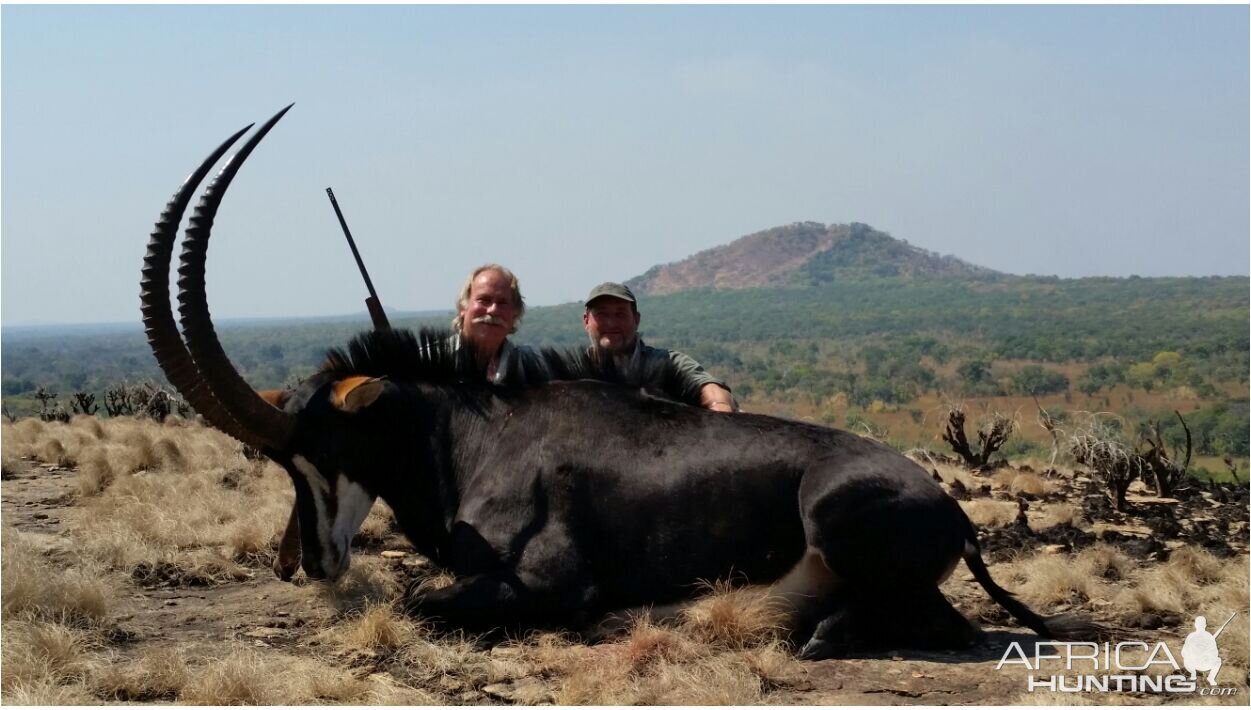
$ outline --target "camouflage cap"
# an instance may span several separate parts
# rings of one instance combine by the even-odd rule
[[[589,307],[592,302],[598,298],[607,296],[627,301],[631,303],[637,303],[636,297],[628,287],[622,284],[613,282],[605,282],[593,288],[585,301],[585,305]]]

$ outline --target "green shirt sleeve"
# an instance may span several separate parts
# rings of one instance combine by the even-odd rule
[[[667,358],[672,367],[668,368],[671,376],[660,382],[651,383],[673,399],[700,407],[700,391],[706,384],[716,384],[728,390],[729,386],[723,381],[713,376],[704,369],[702,365],[689,356],[681,352],[646,346],[649,351],[648,356],[652,358]]]

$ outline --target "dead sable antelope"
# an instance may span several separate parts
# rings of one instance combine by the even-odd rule
[[[153,351],[172,384],[213,424],[263,452],[287,470],[294,484],[303,569],[310,578],[334,580],[348,569],[351,539],[377,497],[387,501],[414,548],[457,577],[446,589],[409,594],[410,611],[469,630],[581,625],[615,610],[690,599],[701,581],[734,577],[765,585],[788,615],[791,637],[809,659],[881,647],[962,647],[979,634],[937,588],[962,558],[984,590],[1024,625],[1049,638],[1089,637],[1099,627],[1070,617],[1041,617],[994,583],[981,557],[975,529],[960,508],[923,469],[887,446],[845,432],[761,415],[716,413],[651,396],[632,387],[576,378],[596,373],[574,353],[546,352],[544,366],[560,380],[515,389],[469,380],[464,360],[437,332],[377,331],[359,336],[277,407],[246,384],[226,357],[213,328],[204,293],[205,256],[215,213],[238,168],[286,109],[252,135],[205,191],[186,232],[179,271],[181,338],[169,307],[168,270],[177,225],[197,185],[246,128],[213,152],[176,193],[153,231],[143,273],[142,312]]]

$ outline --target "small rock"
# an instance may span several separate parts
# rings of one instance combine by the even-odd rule
[[[168,600],[163,604],[166,606],[175,606],[179,603],[175,600],[170,599],[172,600]]]
[[[275,613],[276,618],[277,617],[289,617],[291,613],[284,611],[279,611]]]
[[[1063,554],[1066,550],[1066,546],[1061,544],[1049,544],[1042,546],[1041,551],[1045,554]]]
[[[407,554],[406,552],[395,550],[386,550],[381,553],[381,557],[388,559],[400,559],[404,558]]]
[[[49,519],[50,515],[43,513],[37,513],[32,516],[34,520],[45,520]]]

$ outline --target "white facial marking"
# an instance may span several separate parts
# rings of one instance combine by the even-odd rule
[[[329,493],[329,485],[326,479],[311,462],[299,455],[295,455],[292,459],[295,466],[306,478],[311,488],[316,492],[324,496]]]
[[[351,540],[367,516],[375,501],[376,497],[370,494],[359,484],[350,480],[345,476],[339,475],[337,486],[337,514],[333,524],[332,537],[339,555],[336,565],[327,565],[326,570],[335,570],[336,577],[347,571],[350,564],[350,548]]]

